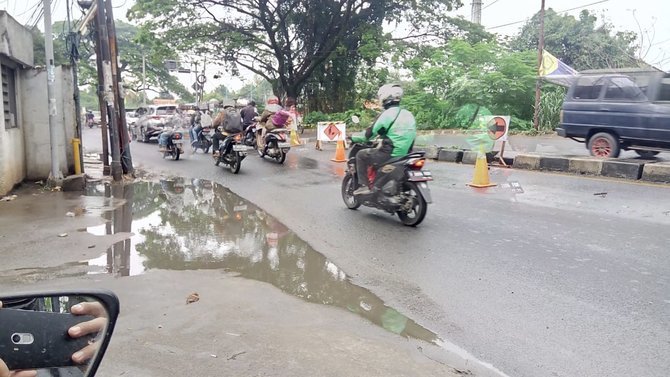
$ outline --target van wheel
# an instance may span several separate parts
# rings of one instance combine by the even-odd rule
[[[635,152],[642,158],[649,159],[656,158],[654,157],[660,153],[661,152],[655,151],[639,150],[635,150]]]
[[[605,132],[595,133],[589,140],[587,145],[591,155],[600,158],[617,158],[620,153],[620,146],[618,140],[612,134]]]

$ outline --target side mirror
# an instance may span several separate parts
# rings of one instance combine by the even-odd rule
[[[360,122],[360,118],[358,116],[354,115],[351,117],[351,121],[355,124],[359,124]]]
[[[10,375],[8,371],[21,370],[33,370],[57,368],[64,374],[94,376],[110,341],[119,312],[119,301],[115,294],[109,291],[97,290],[82,290],[80,291],[54,291],[17,294],[0,294],[0,324],[0,376]]]

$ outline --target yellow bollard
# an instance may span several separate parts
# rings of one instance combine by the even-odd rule
[[[74,166],[75,174],[79,175],[80,173],[81,175],[80,146],[80,139],[76,138],[72,139],[73,150],[74,162]]]

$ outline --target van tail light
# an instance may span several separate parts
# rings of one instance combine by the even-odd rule
[[[420,170],[424,167],[426,160],[425,158],[413,158],[415,159],[411,159],[405,164],[412,170]]]
[[[158,120],[162,119],[161,118],[160,116],[152,116],[151,119]]]

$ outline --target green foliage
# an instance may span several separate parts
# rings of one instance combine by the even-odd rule
[[[560,119],[560,113],[566,93],[566,89],[562,87],[551,85],[545,85],[542,92],[539,116],[539,130],[544,131],[552,131],[558,126]]]
[[[635,56],[635,46],[636,34],[632,32],[614,32],[614,26],[607,22],[599,24],[597,17],[587,10],[583,10],[577,18],[567,14],[558,14],[552,9],[548,9],[545,13],[545,49],[554,55],[566,64],[579,71],[589,69],[635,67],[640,63]],[[537,48],[538,40],[538,32],[539,14],[536,14],[529,22],[524,25],[519,35],[511,41],[511,47],[517,51],[533,50]]]
[[[406,94],[403,104],[415,114],[419,128],[463,128],[472,123],[471,117],[477,106],[485,108],[496,114],[510,115],[520,119],[532,119],[535,76],[533,52],[513,52],[493,42],[470,43],[464,40],[454,40],[442,47],[433,47],[430,54],[421,62],[410,58],[405,66],[413,72],[415,83],[406,87]]]

